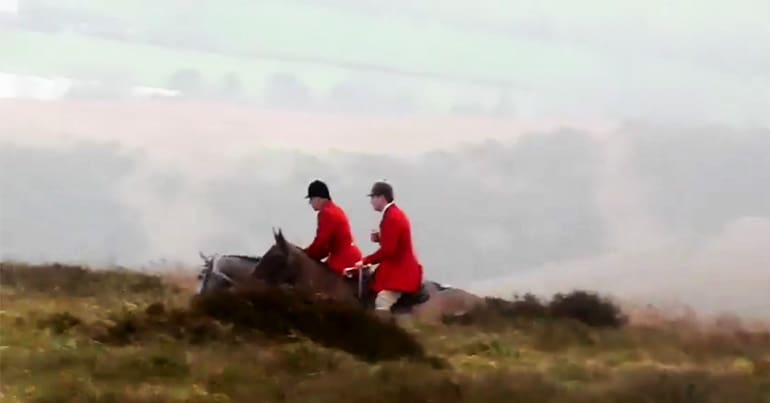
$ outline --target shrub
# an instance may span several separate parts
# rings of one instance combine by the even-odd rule
[[[511,300],[493,297],[485,297],[485,302],[464,315],[444,318],[445,324],[480,325],[487,327],[504,327],[519,322],[524,319],[568,319],[575,320],[592,327],[619,327],[628,322],[618,306],[611,301],[601,297],[596,294],[583,291],[575,291],[568,294],[556,294],[550,302],[545,303],[532,294],[527,294],[522,297],[516,296]]]

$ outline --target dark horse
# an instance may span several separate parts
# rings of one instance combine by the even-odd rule
[[[359,279],[357,273],[351,278],[340,276],[322,263],[307,256],[302,249],[288,242],[280,230],[274,233],[275,242],[263,256],[257,257],[227,255],[208,258],[202,255],[205,262],[204,268],[199,276],[200,284],[198,293],[205,293],[219,289],[236,287],[257,281],[276,286],[286,285],[323,295],[342,302],[362,305],[365,309],[372,309],[375,295],[369,290],[370,275],[365,274]],[[463,314],[479,303],[483,303],[483,299],[459,289],[444,286],[432,281],[426,281],[417,293],[403,295],[390,311],[395,314],[411,314],[420,319],[438,320],[445,315],[453,316]]]

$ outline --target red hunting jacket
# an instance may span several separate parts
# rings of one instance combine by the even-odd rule
[[[385,210],[380,226],[380,249],[363,259],[363,264],[380,264],[375,273],[372,290],[378,292],[386,290],[410,293],[417,292],[420,288],[423,281],[423,270],[414,253],[412,241],[410,223],[404,212],[396,204],[392,204]]]
[[[326,264],[332,269],[342,275],[345,268],[354,266],[362,257],[361,251],[354,243],[348,219],[344,211],[330,200],[326,202],[317,214],[318,222],[316,237],[310,246],[304,249],[305,253],[312,258],[318,260],[328,257]]]

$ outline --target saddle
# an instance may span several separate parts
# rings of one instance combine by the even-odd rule
[[[409,312],[415,306],[427,302],[430,298],[430,294],[426,286],[426,282],[423,282],[419,290],[413,293],[403,293],[397,301],[391,308],[391,313],[402,313]],[[366,309],[374,309],[374,301],[376,296],[370,287],[370,285],[375,275],[368,271],[364,271],[362,281],[362,287],[363,295],[359,296],[359,300]],[[359,272],[350,277],[346,277],[345,281],[349,282],[353,287],[357,289]]]
[[[391,312],[396,313],[408,312],[415,306],[426,302],[430,299],[430,295],[427,290],[425,282],[423,282],[420,288],[417,292],[413,293],[404,293],[391,308]]]

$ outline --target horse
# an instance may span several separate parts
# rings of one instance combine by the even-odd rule
[[[198,282],[198,287],[195,294],[206,294],[214,291],[231,289],[237,286],[250,283],[254,278],[253,273],[261,258],[256,256],[236,255],[217,255],[207,256],[199,252],[200,257],[204,260],[203,267],[197,276]]]
[[[278,232],[273,231],[275,242],[264,255],[258,258],[227,255],[209,259],[201,276],[200,293],[221,288],[228,288],[254,281],[259,281],[274,286],[287,285],[315,293],[319,293],[341,302],[360,305],[366,309],[374,309],[374,296],[368,286],[374,274],[358,273],[349,278],[341,276],[330,269],[325,264],[307,256],[302,249],[288,242],[279,228]],[[424,321],[440,321],[443,316],[459,316],[484,303],[484,299],[460,289],[443,285],[434,281],[425,281],[419,291],[413,294],[404,294],[391,309],[391,313],[398,316],[408,315]]]

